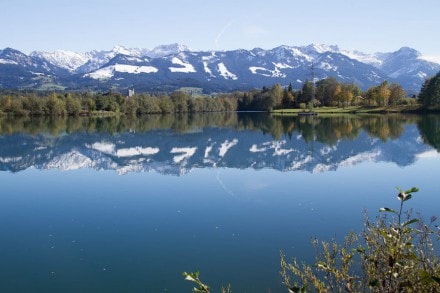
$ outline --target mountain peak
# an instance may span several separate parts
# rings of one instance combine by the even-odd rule
[[[400,55],[402,56],[404,55],[409,57],[413,57],[417,58],[421,56],[421,53],[418,51],[412,48],[408,47],[404,46],[406,47],[402,47],[397,51],[395,53]]]
[[[130,55],[130,50],[125,47],[121,45],[117,45],[113,47],[111,51],[117,54],[128,55]]]
[[[188,46],[176,43],[171,44],[158,46],[146,53],[147,56],[151,58],[160,58],[168,55],[181,53],[179,52],[191,51],[191,50]]]
[[[37,51],[30,52],[30,56],[40,58],[46,60],[52,64],[62,68],[64,68],[72,72],[82,65],[88,61],[88,57],[86,54],[82,54],[71,51],[63,50],[57,50],[53,52]]]
[[[313,43],[305,47],[306,49],[315,51],[318,53],[331,52],[335,53],[339,53],[340,51],[339,47],[336,45],[335,45],[316,44]]]

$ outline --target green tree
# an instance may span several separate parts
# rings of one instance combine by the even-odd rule
[[[47,115],[54,116],[60,116],[65,114],[66,109],[64,101],[60,98],[54,93],[47,98],[45,107],[45,111]]]
[[[440,106],[440,72],[433,77],[426,80],[422,86],[420,93],[418,97],[419,102],[424,106],[428,107],[435,106]]]
[[[2,97],[0,102],[0,106],[3,112],[7,113],[11,112],[12,100],[11,96],[7,95],[7,96]]]
[[[38,97],[37,98],[35,94],[31,94],[23,100],[23,108],[30,112],[28,113],[33,116],[39,116],[44,114],[44,101],[43,99]]]
[[[89,113],[90,113],[96,110],[96,103],[94,98],[88,96],[81,99],[82,109],[83,109]]]
[[[168,96],[164,96],[159,98],[159,105],[161,110],[163,114],[167,114],[175,112],[174,111],[174,105],[170,97]]]
[[[126,114],[131,115],[136,115],[139,109],[139,105],[138,101],[136,97],[131,97],[127,99],[127,100],[124,104],[122,111]],[[149,112],[144,112],[147,113]],[[146,109],[145,111],[147,111]]]
[[[172,93],[170,97],[172,102],[173,102],[175,111],[177,113],[184,113],[188,112],[188,103],[189,95],[182,91],[176,91]]]
[[[378,96],[377,87],[370,87],[365,94],[365,97],[368,102],[369,107],[370,106],[374,106],[375,105],[377,100],[378,100]]]
[[[312,101],[313,101],[315,92],[314,85],[311,81],[306,80],[301,90],[301,93],[299,99],[300,101],[298,102],[307,104]]]
[[[81,113],[82,109],[81,103],[79,99],[77,98],[73,98],[71,94],[69,93],[66,98],[65,103],[66,110],[68,115],[74,116],[78,116]]]
[[[294,104],[295,98],[293,91],[293,89],[291,83],[290,83],[288,87],[284,89],[283,93],[282,104],[282,108],[286,109],[291,108],[293,108]]]
[[[316,85],[316,99],[320,101],[322,105],[328,106],[333,105],[338,105],[337,100],[335,97],[335,93],[338,85],[339,85],[338,81],[334,78],[332,77],[328,77],[317,82]]]

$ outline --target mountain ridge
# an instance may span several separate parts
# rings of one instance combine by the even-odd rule
[[[58,50],[53,52],[33,51],[28,55],[11,48],[0,49],[0,88],[25,89],[40,89],[45,85],[61,86],[69,90],[82,90],[86,89],[101,90],[112,88],[125,89],[133,87],[141,91],[174,90],[184,86],[201,87],[206,92],[244,90],[266,86],[277,83],[284,85],[291,83],[296,88],[300,88],[306,79],[311,79],[311,67],[314,67],[313,75],[320,79],[332,76],[345,83],[355,82],[364,90],[385,80],[399,83],[410,95],[418,92],[425,79],[440,71],[440,64],[424,60],[420,52],[412,48],[403,47],[394,52],[369,54],[354,50],[345,50],[336,45],[312,44],[305,46],[279,46],[268,50],[257,48],[250,50],[243,49],[219,51],[194,51],[184,45],[176,44],[156,46],[154,49],[128,48],[118,45],[110,50],[93,51],[82,53],[64,50]]]

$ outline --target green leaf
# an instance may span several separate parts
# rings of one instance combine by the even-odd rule
[[[185,280],[192,281],[193,282],[197,282],[195,278],[190,274],[186,274],[188,275],[183,275],[185,276]]]
[[[395,210],[385,207],[382,208],[381,209],[380,207],[379,212],[390,212],[398,214],[397,213]]]
[[[405,201],[406,201],[412,198],[412,195],[411,194],[407,194],[407,196],[402,200]]]
[[[402,225],[404,227],[411,224],[418,222],[419,222],[419,219],[413,218],[415,219],[412,219],[406,222]]]
[[[404,192],[406,193],[410,193],[417,192],[420,190],[418,188],[414,187],[413,187],[412,188],[406,191]]]
[[[439,284],[440,284],[440,278],[435,276],[431,276],[432,279]]]

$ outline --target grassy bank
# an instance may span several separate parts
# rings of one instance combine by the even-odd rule
[[[335,107],[324,107],[314,108],[313,112],[325,114],[340,114],[347,113],[351,114],[366,113],[372,114],[395,113],[412,113],[423,112],[427,110],[423,108],[419,105],[398,105],[400,106],[379,107],[351,106],[343,108]],[[304,109],[278,109],[271,112],[271,113],[279,115],[296,115],[300,112],[304,112]],[[309,112],[309,110],[305,110],[305,112]]]

